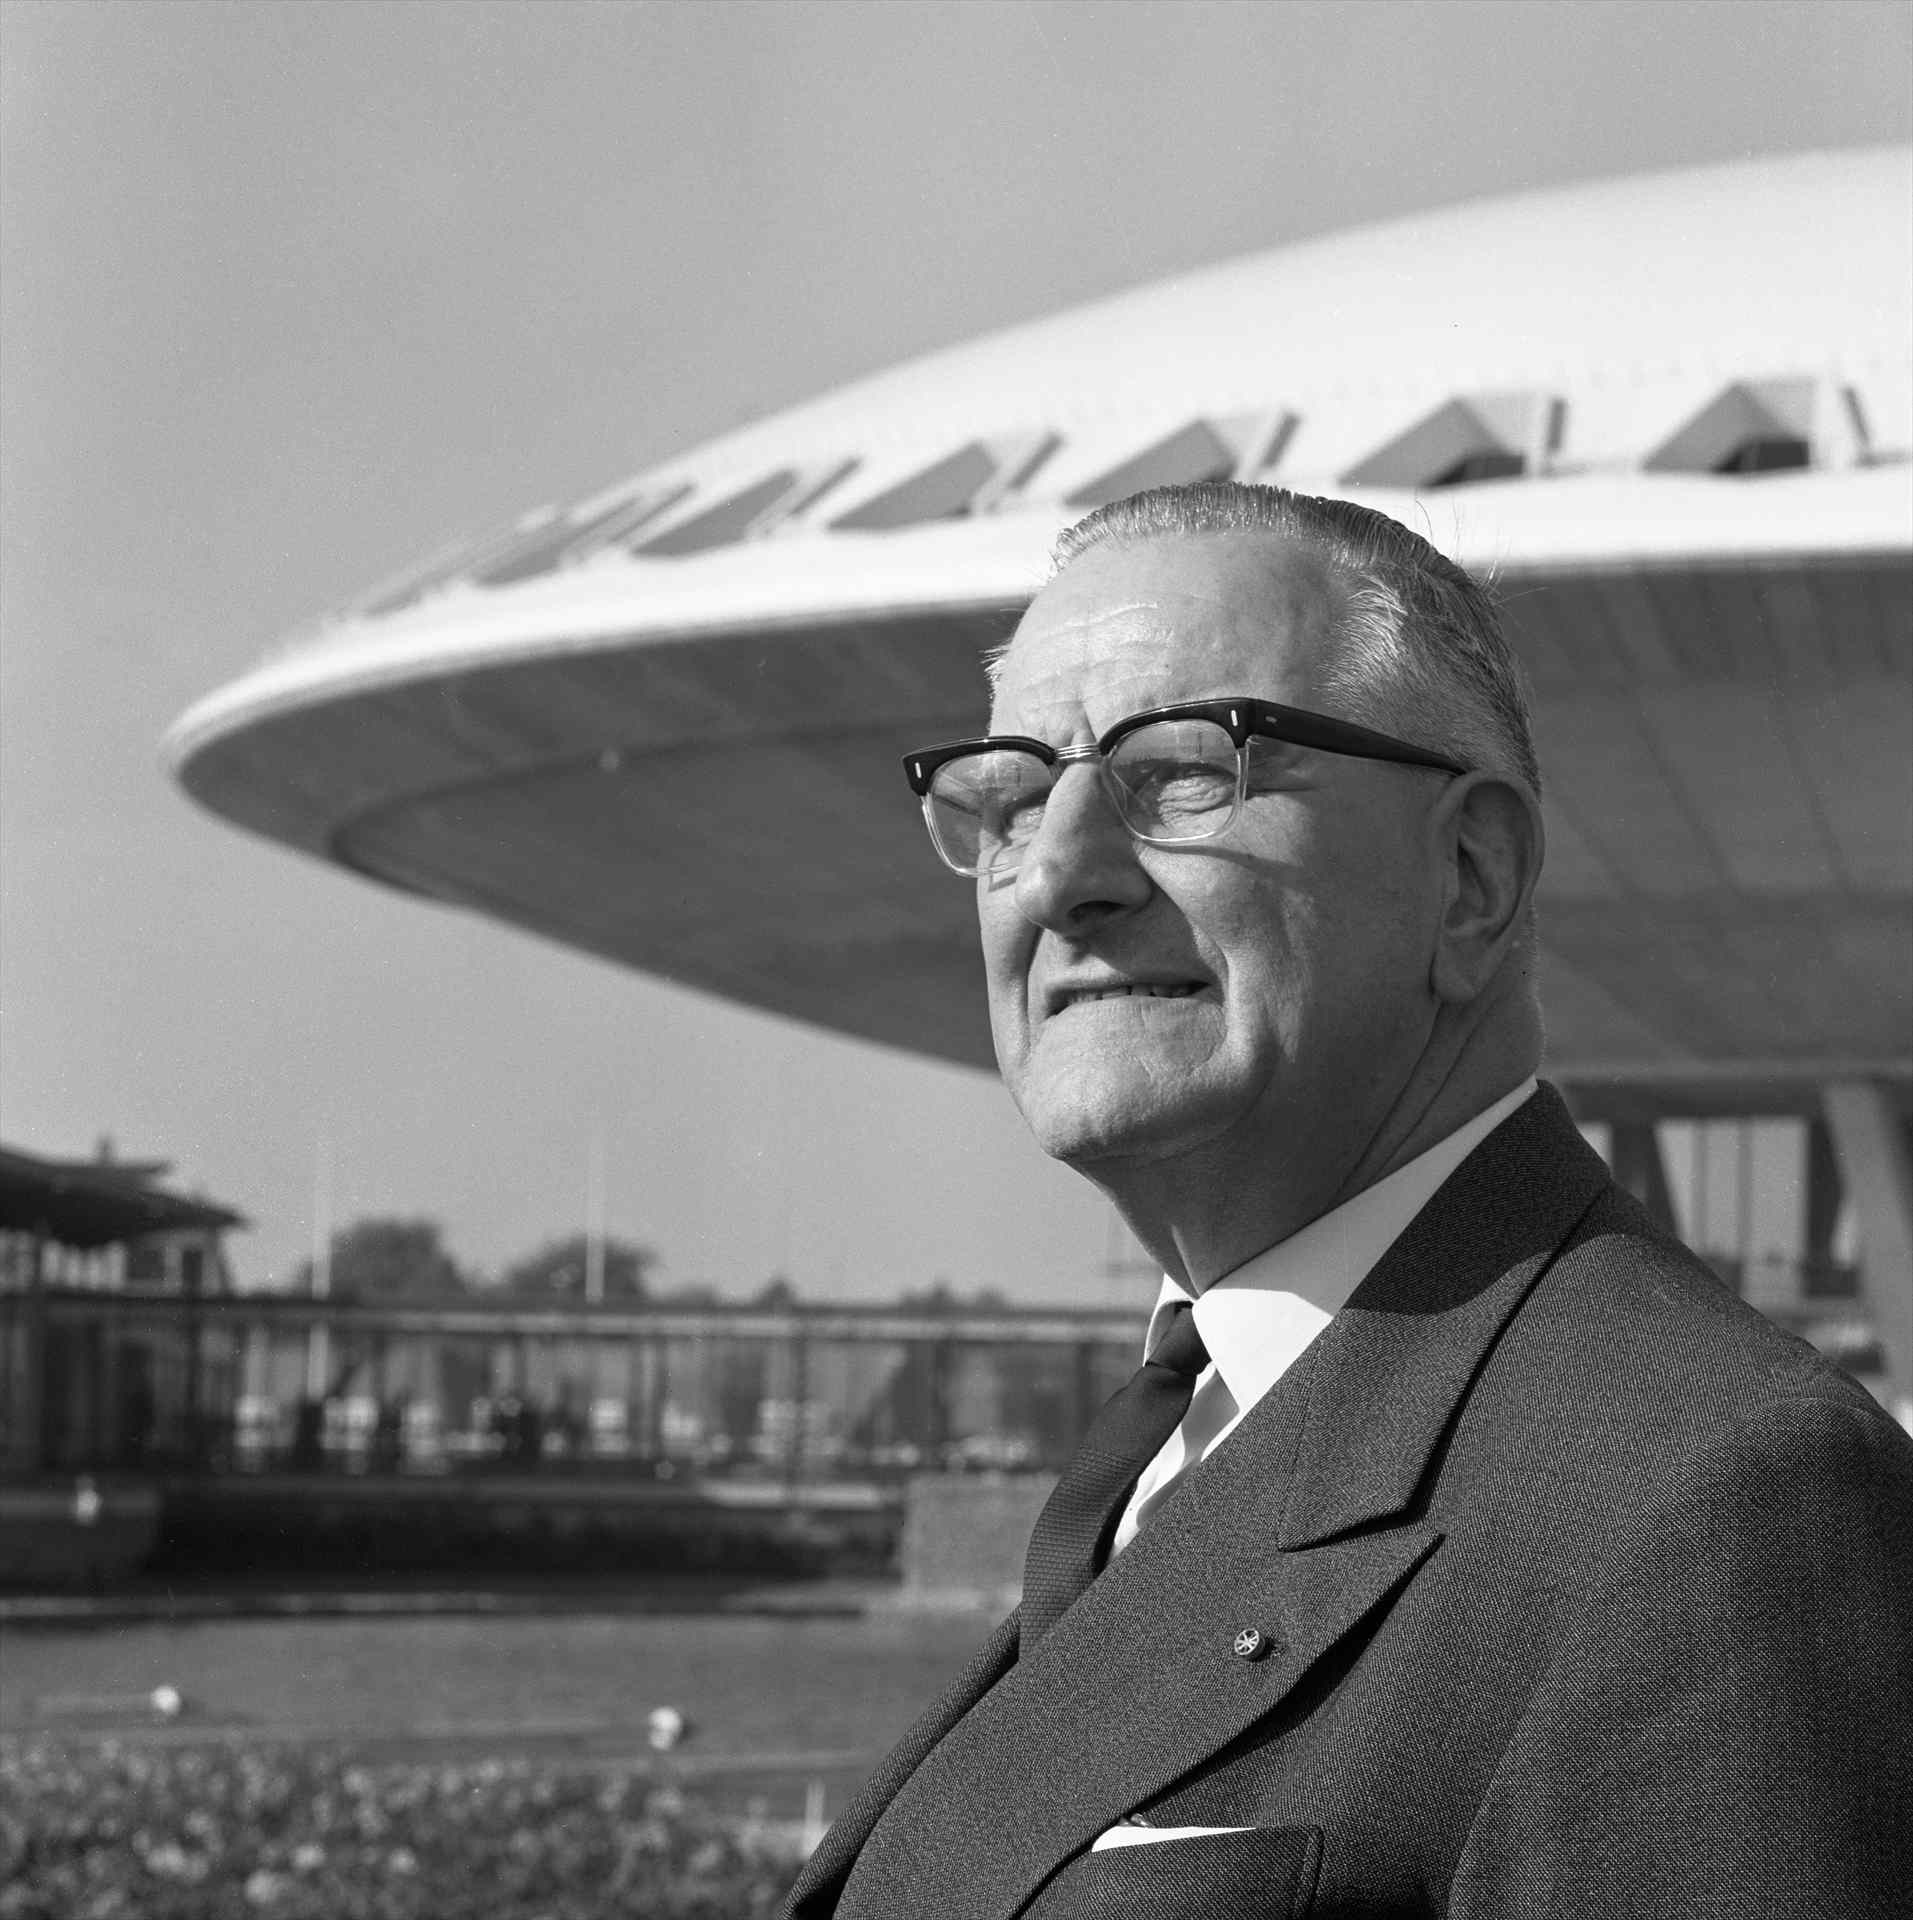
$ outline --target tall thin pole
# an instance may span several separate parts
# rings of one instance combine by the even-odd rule
[[[585,1297],[588,1304],[599,1305],[603,1302],[605,1275],[605,1145],[603,1126],[595,1126],[590,1139],[587,1164]]]
[[[769,1085],[778,1179],[776,1273],[788,1283],[792,1275],[792,1216],[793,1186],[792,1173],[795,1157],[795,1138],[789,1122],[789,1092],[791,1065],[787,1052],[780,1046],[772,1056]]]
[[[315,1151],[312,1273],[315,1297],[329,1297],[332,1265],[332,1239],[333,1177],[330,1141],[322,1134],[317,1141]]]
[[[332,1251],[332,1167],[330,1143],[322,1133],[316,1142],[312,1218],[311,1288],[314,1299],[326,1299],[330,1294]],[[324,1398],[329,1368],[328,1327],[317,1316],[309,1326],[307,1349],[306,1398],[316,1401]]]

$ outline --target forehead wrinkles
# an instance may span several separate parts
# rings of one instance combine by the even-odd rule
[[[1114,603],[1090,603],[1070,611],[1047,608],[1032,609],[1010,650],[1003,681],[1004,690],[1041,697],[1108,678],[1116,664],[1130,654],[1161,661],[1173,644],[1174,622],[1158,599],[1131,599]]]
[[[1063,703],[1137,694],[1133,707],[1201,693],[1276,693],[1279,675],[1290,698],[1313,682],[1345,604],[1346,590],[1329,566],[1309,550],[1250,534],[1092,551],[1037,595],[1004,659],[996,706]],[[1220,673],[1231,685],[1197,685]]]

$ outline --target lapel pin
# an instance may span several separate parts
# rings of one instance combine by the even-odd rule
[[[1232,1651],[1238,1657],[1246,1661],[1258,1661],[1269,1656],[1274,1650],[1275,1643],[1271,1637],[1254,1626],[1245,1626],[1238,1630],[1232,1643]]]

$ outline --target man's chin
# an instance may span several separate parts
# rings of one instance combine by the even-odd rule
[[[1193,1102],[1096,1097],[1092,1090],[1078,1088],[1065,1095],[1019,1099],[1019,1107],[1036,1143],[1051,1157],[1082,1172],[1158,1163],[1189,1151],[1214,1134],[1215,1125],[1204,1125],[1205,1115]]]

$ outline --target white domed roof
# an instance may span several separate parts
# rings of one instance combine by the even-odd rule
[[[1906,350],[1913,314],[1913,147],[1796,155],[1528,193],[1357,228],[1185,274],[909,363],[715,442],[669,472],[750,467],[798,449],[842,448],[880,459],[921,451],[923,441],[1050,427],[1064,436],[1045,495],[1090,479],[1137,422],[1285,407],[1300,417],[1279,464],[1283,480],[1328,485],[1429,404],[1457,394],[1531,388],[1572,399],[1558,464],[1631,468],[1648,457],[1722,376],[1859,378],[1877,405],[1871,437],[1903,455],[1913,440],[1913,383]]]

